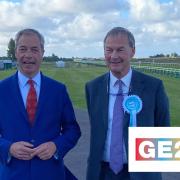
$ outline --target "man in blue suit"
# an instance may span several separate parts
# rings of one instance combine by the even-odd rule
[[[63,164],[63,158],[76,144],[80,136],[80,129],[76,121],[73,108],[64,84],[62,84],[43,75],[40,71],[40,66],[43,58],[44,50],[44,38],[39,32],[33,29],[25,29],[17,33],[15,41],[16,44],[15,51],[19,69],[16,74],[0,82],[0,160],[2,164],[2,175],[1,180],[57,180],[74,179],[70,173]]]
[[[122,103],[119,104],[118,108],[115,108],[115,103],[122,101],[117,101],[118,97],[126,97],[129,95],[137,95],[142,101],[142,110],[137,115],[136,126],[150,127],[157,126],[170,126],[168,99],[164,90],[162,81],[156,78],[144,74],[131,69],[130,62],[135,53],[135,42],[133,34],[127,29],[120,27],[116,27],[108,32],[104,40],[104,47],[105,61],[110,71],[107,73],[91,81],[86,84],[86,95],[87,105],[91,127],[90,148],[87,171],[87,180],[161,180],[161,173],[128,173],[128,138],[129,114],[125,113],[122,108]],[[121,121],[120,125],[117,130],[116,126],[118,121]],[[114,129],[116,129],[116,133],[121,136],[114,136]],[[117,143],[114,147],[111,144],[115,142],[115,138]],[[115,161],[113,161],[114,155],[117,155]],[[121,138],[122,140],[121,146],[119,142]],[[120,151],[115,147],[121,147]],[[116,121],[116,125],[112,124]],[[122,116],[119,116],[120,112]]]

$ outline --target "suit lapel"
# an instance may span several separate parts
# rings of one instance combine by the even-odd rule
[[[144,87],[144,82],[142,78],[142,75],[138,72],[134,70],[133,69],[131,84],[131,90],[130,94],[139,96],[142,100],[142,95],[145,85]],[[139,120],[138,122],[138,117],[137,120],[137,127],[140,126],[141,122]]]
[[[144,84],[142,78],[142,77],[137,71],[133,70],[132,73],[132,77],[131,81],[130,86],[131,89],[129,94],[132,95],[136,95],[140,97],[141,97],[143,89],[144,89]]]
[[[16,104],[20,113],[24,118],[22,118],[28,120],[27,113],[23,102],[22,95],[21,95],[18,83],[18,77],[17,72],[13,77],[12,75],[11,83],[10,87],[13,87],[10,89],[11,91],[10,95],[12,96],[12,100],[14,103],[15,104]]]
[[[13,76],[12,77],[12,82],[11,80],[12,85],[10,85],[14,88],[11,88],[11,92],[12,98],[14,102],[14,104],[17,104],[17,106],[19,110],[19,111],[24,118],[22,119],[25,119],[28,124],[29,124],[27,112],[25,107],[24,104],[20,91],[18,83],[18,77],[17,73]],[[40,110],[41,112],[44,102],[45,104],[46,94],[47,84],[45,80],[45,78],[42,74],[41,72],[41,83],[39,99],[38,101],[37,110],[35,118],[35,122],[34,126],[35,125],[39,115],[40,115]]]
[[[142,93],[144,88],[144,83],[142,79],[142,77],[140,73],[134,70],[132,72],[132,76],[131,80],[130,87],[129,95],[136,95],[140,97],[140,98],[142,97]],[[128,155],[128,131],[130,116],[127,112],[125,112],[124,121],[124,126],[123,130],[124,138],[126,148],[126,152]],[[141,122],[137,120],[137,126],[139,126]]]
[[[49,88],[45,85],[47,84],[45,80],[45,78],[42,74],[41,72],[41,84],[39,98],[37,108],[35,120],[35,124],[38,122],[36,121],[40,118],[38,118],[42,109],[44,102],[45,104],[46,96],[46,89],[47,89]]]
[[[109,80],[109,73],[108,73],[104,75],[102,80],[101,83],[97,84],[99,85],[98,90],[99,88],[99,99],[101,106],[101,107],[102,113],[101,111],[103,121],[104,129],[107,130],[108,126],[108,112],[109,96],[108,92]]]

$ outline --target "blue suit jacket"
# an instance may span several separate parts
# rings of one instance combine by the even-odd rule
[[[108,92],[109,80],[109,73],[108,73],[91,81],[86,84],[86,97],[89,116],[91,128],[90,147],[90,151],[88,161],[87,176],[87,180],[99,180],[99,177],[101,164],[108,127],[108,112],[109,96]],[[141,98],[143,103],[143,107],[141,111],[137,116],[137,126],[147,127],[160,126],[169,126],[169,112],[168,99],[165,93],[164,88],[162,82],[158,79],[154,78],[133,70],[131,82],[130,87],[130,94],[137,95]],[[130,173],[131,180],[153,180],[151,179],[160,180],[161,178],[161,173]],[[124,131],[123,129],[125,144],[127,153],[128,155],[128,134],[129,118],[129,114],[125,113],[124,120]]]
[[[34,126],[32,128],[28,121],[27,113],[23,103],[18,84],[17,72],[16,74],[0,82],[0,160],[3,166],[2,169],[2,175],[1,180],[65,180],[65,168],[63,162],[63,158],[69,150],[75,146],[80,136],[80,130],[76,121],[72,105],[64,85],[41,74],[41,82],[40,93]],[[35,156],[32,160],[27,161],[19,160],[13,157],[11,159],[9,163],[7,163],[9,149],[12,143],[19,141],[26,141],[34,144],[35,147],[41,144],[52,140],[56,145],[58,153],[58,161],[53,157],[50,159],[44,161]]]

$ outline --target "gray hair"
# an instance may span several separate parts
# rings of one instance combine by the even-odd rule
[[[15,41],[15,48],[17,48],[18,42],[21,36],[25,34],[28,35],[34,34],[37,35],[38,39],[39,37],[40,43],[42,50],[44,50],[44,43],[45,43],[43,35],[36,30],[34,29],[24,29],[20,31],[16,34]]]
[[[120,34],[127,35],[128,39],[129,45],[131,48],[135,48],[135,39],[133,35],[128,29],[121,27],[115,27],[109,31],[106,35],[104,39],[104,47],[106,42],[106,41],[109,36],[116,36]]]

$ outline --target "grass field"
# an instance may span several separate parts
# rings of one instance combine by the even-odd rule
[[[84,86],[86,82],[106,72],[108,70],[107,69],[103,67],[99,67],[89,66],[90,67],[84,66],[79,67],[61,68],[56,68],[52,66],[47,65],[43,65],[42,68],[43,73],[53,78],[66,84],[67,88],[73,103],[74,107],[82,108],[86,108]],[[152,74],[152,75],[157,77],[163,80],[170,102],[171,122],[172,126],[180,126],[180,107],[179,109],[180,103],[180,79],[173,78],[169,77]],[[10,70],[6,71],[0,71],[0,79],[2,79],[8,76],[14,72],[16,71],[14,70]]]

